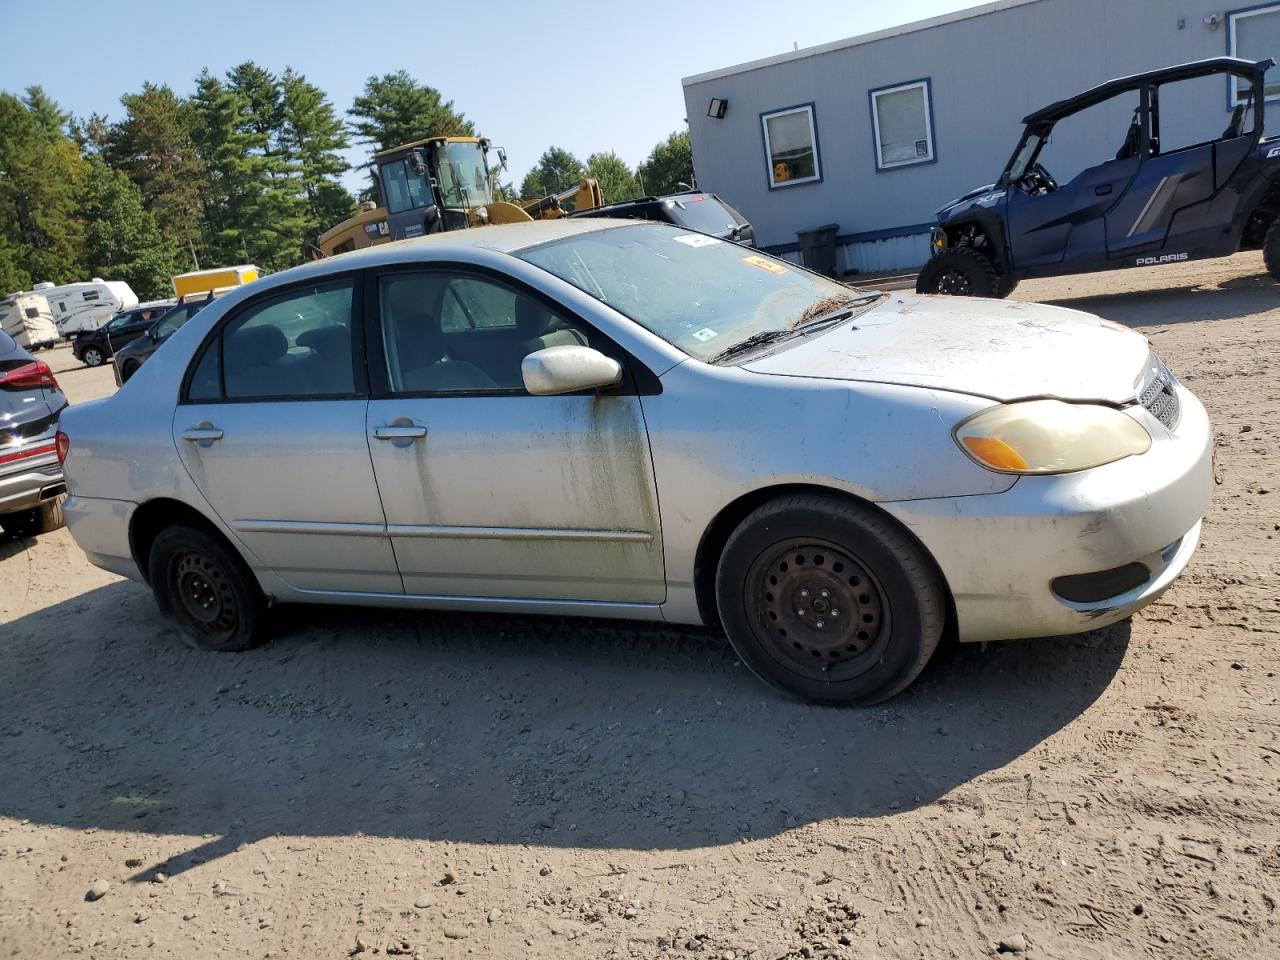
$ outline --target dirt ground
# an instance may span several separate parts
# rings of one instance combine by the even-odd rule
[[[1022,284],[1014,297],[1075,306],[1140,328],[1212,412],[1221,480],[1193,565],[1165,597],[1129,622],[1083,636],[944,650],[909,692],[876,710],[839,710],[792,703],[756,682],[715,635],[660,626],[474,615],[415,615],[328,609],[289,611],[277,641],[250,654],[217,656],[180,647],[142,587],[90,567],[66,533],[0,543],[0,957],[342,958],[350,954],[433,957],[812,957],[962,958],[1023,950],[1032,958],[1259,958],[1280,956],[1280,682],[1280,454],[1280,290],[1253,254],[1207,263]],[[63,349],[49,356],[73,401],[111,392],[110,371],[81,369]],[[95,880],[111,884],[99,901],[85,897]]]

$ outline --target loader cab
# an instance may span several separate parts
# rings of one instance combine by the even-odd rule
[[[401,239],[449,230],[464,229],[481,221],[476,211],[495,201],[492,175],[487,162],[488,141],[477,138],[430,138],[374,154],[374,169],[391,239]]]
[[[1269,61],[1256,63],[1228,58],[1217,58],[1115,80],[1026,116],[1023,134],[996,187],[1004,190],[1007,272],[1018,277],[1071,273],[1116,266],[1136,266],[1234,253],[1240,237],[1223,228],[1238,202],[1233,176],[1254,152],[1263,130],[1264,77]],[[1222,78],[1228,77],[1235,100],[1229,112],[1222,111]]]

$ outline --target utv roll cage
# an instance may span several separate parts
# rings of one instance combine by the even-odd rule
[[[1162,84],[1220,74],[1241,77],[1249,80],[1250,92],[1248,99],[1235,105],[1224,138],[1234,129],[1238,136],[1249,108],[1254,112],[1254,132],[1259,139],[1263,136],[1266,98],[1264,92],[1265,72],[1276,64],[1272,58],[1256,61],[1224,56],[1197,61],[1109,80],[1074,96],[1056,102],[1032,112],[1023,118],[1024,131],[1001,176],[1000,184],[1007,186],[1025,171],[1034,167],[1053,127],[1059,120],[1104,102],[1121,93],[1138,90],[1140,104],[1124,148],[1146,156],[1158,152],[1160,141],[1158,89]],[[1021,171],[1013,172],[1029,139],[1034,136],[1040,137],[1032,154],[1022,158]]]

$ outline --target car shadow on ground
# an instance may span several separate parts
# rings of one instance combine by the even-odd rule
[[[1277,282],[1266,272],[1257,275],[1233,278],[1221,283],[1136,290],[1104,295],[1067,297],[1046,301],[1051,304],[1091,313],[1132,327],[1165,326],[1178,323],[1225,319],[1237,319],[1274,310],[1277,302]]]
[[[136,880],[159,868],[173,874],[266,836],[355,834],[467,842],[634,849],[677,849],[727,843],[837,817],[880,817],[929,803],[1032,749],[1085,711],[1103,692],[1126,655],[1128,622],[1078,637],[944,648],[914,687],[886,705],[862,710],[815,707],[775,694],[740,666],[723,638],[704,630],[621,622],[444,613],[398,613],[340,608],[282,608],[278,640],[246,655],[216,655],[182,647],[141,586],[121,581],[19,619],[0,630],[0,746],[9,775],[0,782],[0,815],[56,825],[201,837],[184,856],[143,867]]]

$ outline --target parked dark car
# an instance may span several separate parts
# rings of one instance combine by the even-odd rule
[[[669,223],[749,246],[754,245],[751,224],[737,211],[715,194],[694,191],[660,197],[652,196],[609,204],[570,215],[576,217],[604,217],[638,219]]]
[[[62,502],[66,489],[57,452],[57,430],[59,417],[67,401],[48,365],[36,359],[7,334],[0,332],[0,526],[6,534],[22,536],[50,531],[62,525]]]
[[[1267,269],[1280,280],[1280,138],[1263,138],[1267,71],[1274,62],[1218,57],[1112,80],[1027,115],[1021,139],[999,179],[940,208],[931,239],[932,255],[918,276],[916,292],[993,297],[1007,296],[1020,279],[1177,262],[1230,255],[1240,250],[1263,249]],[[1089,109],[1108,111],[1115,121],[1130,115],[1127,126],[1115,130],[1115,154],[1059,183],[1041,161],[1047,147],[1071,141],[1070,119]],[[1220,135],[1214,117],[1199,107],[1202,100],[1184,95],[1194,81],[1230,89],[1234,107]]]
[[[120,386],[130,378],[147,358],[173,333],[180,328],[201,309],[213,300],[209,296],[201,299],[180,301],[122,348],[116,351],[113,360],[113,367],[116,384]]]
[[[163,304],[152,304],[121,312],[106,324],[96,330],[82,331],[76,334],[72,342],[72,350],[75,356],[86,365],[92,367],[100,366],[127,344],[144,335],[153,323],[167,313],[173,303]]]

